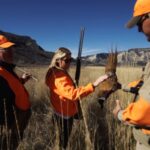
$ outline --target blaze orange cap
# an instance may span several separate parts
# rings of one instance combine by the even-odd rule
[[[14,43],[9,41],[4,35],[0,35],[0,48],[8,48],[14,45],[16,44]]]
[[[143,15],[149,13],[150,13],[150,0],[137,0],[134,6],[134,9],[133,16],[126,25],[127,28],[131,28],[135,26],[141,18],[142,16]]]

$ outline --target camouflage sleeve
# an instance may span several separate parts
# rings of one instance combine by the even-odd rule
[[[139,95],[149,102],[150,102],[150,76],[144,83],[140,90],[139,91]]]

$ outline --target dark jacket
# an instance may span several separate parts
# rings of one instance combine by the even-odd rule
[[[7,118],[7,123],[10,124],[14,121],[15,117],[14,119],[14,110],[13,110],[15,107],[15,95],[9,86],[8,82],[1,76],[0,77],[0,125],[3,125]],[[3,67],[4,68],[17,78],[19,79],[18,77],[13,70],[15,67],[16,66],[12,64],[8,64],[4,62],[1,62],[0,60],[0,67]],[[6,116],[8,117],[5,117]]]

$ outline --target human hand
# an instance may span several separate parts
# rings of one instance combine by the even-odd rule
[[[118,100],[116,100],[116,105],[114,109],[113,110],[113,114],[116,119],[118,114],[118,113],[121,109],[120,101]]]
[[[94,87],[96,87],[110,76],[106,74],[101,76],[97,79],[96,80],[93,84]]]
[[[22,77],[21,78],[22,83],[24,83],[28,81],[28,80],[32,78],[32,75],[29,73],[23,73]]]

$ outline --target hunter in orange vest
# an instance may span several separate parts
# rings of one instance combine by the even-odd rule
[[[31,75],[29,74],[24,74],[20,79],[14,71],[15,66],[13,63],[13,52],[15,44],[15,43],[9,41],[5,36],[1,35],[0,36],[0,127],[3,129],[7,129],[0,133],[1,140],[2,146],[1,144],[2,149],[16,150],[18,146],[19,142],[23,137],[23,133],[28,123],[29,119],[31,115],[30,104],[29,97],[28,93],[23,85],[26,81],[30,79]],[[11,132],[11,134],[7,134]]]
[[[120,104],[118,100],[116,100],[116,106],[114,110],[113,111],[114,116],[123,122],[125,122],[134,127],[133,131],[134,137],[137,141],[136,150],[149,150],[150,148],[150,62],[148,62],[145,68],[145,72],[144,76],[143,83],[138,92],[139,95],[137,100],[134,102],[130,103],[126,109],[122,110]],[[134,7],[133,17],[131,19],[127,24],[126,27],[129,28],[136,26],[138,27],[138,31],[144,33],[148,40],[149,42],[150,40],[150,0],[137,0]],[[131,86],[134,84],[132,83],[133,84],[129,86]]]
[[[53,115],[54,120],[56,120],[59,131],[59,145],[61,149],[66,149],[71,132],[73,124],[74,118],[78,112],[78,106],[77,102],[83,98],[94,92],[96,87],[101,83],[108,78],[109,78],[109,75],[105,74],[106,75],[101,76],[93,83],[89,83],[85,86],[83,86],[75,87],[75,85],[71,77],[68,72],[69,67],[70,69],[71,57],[71,51],[68,49],[64,47],[60,47],[55,53],[53,57],[49,68],[47,72],[45,82],[46,80],[46,84],[49,88],[50,92],[50,101],[54,112]]]

